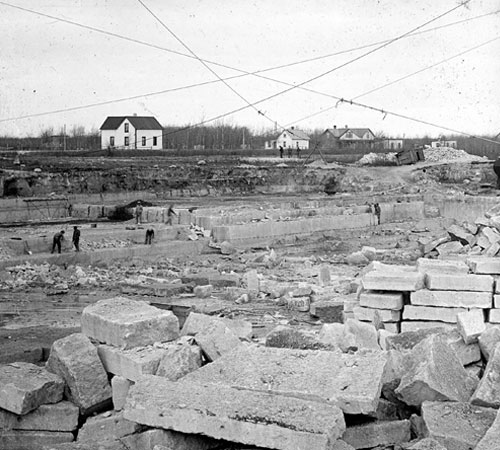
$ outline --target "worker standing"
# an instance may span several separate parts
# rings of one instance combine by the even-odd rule
[[[147,229],[145,239],[145,244],[148,245],[152,245],[152,239],[154,239],[154,229],[150,228],[151,229]]]
[[[136,224],[141,224],[142,220],[143,207],[140,201],[138,201],[136,206],[135,211]]]
[[[177,213],[174,211],[173,206],[175,205],[171,204],[168,209],[167,212],[167,217],[166,224],[168,225],[172,225],[172,219],[173,215],[176,215],[177,217]]]
[[[380,225],[380,223],[381,209],[379,203],[375,203],[374,206],[375,216],[376,214],[377,220],[377,225]]]
[[[57,247],[59,255],[61,252],[61,244],[64,239],[64,230],[59,231],[61,232],[56,233],[53,237],[53,242],[52,249],[51,253],[54,253],[56,247]]]
[[[79,245],[80,235],[81,233],[77,226],[74,226],[72,238],[72,242],[75,248],[75,251],[78,252],[80,251]]]
[[[284,152],[283,146],[280,145],[279,148],[280,158],[283,158],[283,150]]]

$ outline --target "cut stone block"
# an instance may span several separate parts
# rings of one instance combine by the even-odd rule
[[[378,333],[379,339],[378,337],[379,346],[380,346],[382,350],[387,350],[387,339],[390,337],[395,335],[395,333],[389,331],[384,329],[380,329],[379,331],[378,329]]]
[[[351,319],[347,319],[345,325],[345,333],[347,334],[351,333],[355,338],[356,344],[358,348],[371,349],[379,350],[380,348],[378,344],[378,335],[377,331],[374,326],[370,323],[364,323],[357,320]]]
[[[418,344],[430,336],[436,334],[441,334],[446,331],[442,328],[437,327],[433,328],[425,328],[413,331],[406,331],[399,334],[394,335],[387,337],[387,344],[388,350],[396,350],[401,352],[410,351]]]
[[[115,375],[118,375],[132,381],[137,381],[142,375],[149,374],[155,374],[162,358],[165,352],[165,348],[152,346],[142,347],[136,347],[131,349],[123,350],[119,348],[107,345],[98,345],[97,350],[98,354],[106,371]]]
[[[380,271],[376,270],[366,274],[362,280],[362,284],[365,290],[386,291],[415,291],[424,288],[424,274],[418,272],[402,271]]]
[[[96,449],[96,442],[72,442],[52,445],[43,447],[43,450],[128,450],[132,448],[139,450],[149,450],[150,447],[127,447],[121,441],[104,441],[98,444]],[[122,438],[122,440],[126,440],[129,436]],[[40,450],[38,446],[36,450]]]
[[[448,450],[467,450],[474,449],[478,443],[484,436],[493,423],[497,414],[496,410],[472,405],[468,403],[458,402],[425,402],[422,406],[422,417],[426,436],[436,440]]]
[[[269,393],[236,389],[225,386],[188,382],[183,380],[173,382],[157,377],[145,377],[131,388],[124,412],[124,418],[145,425],[178,431],[185,433],[202,434],[218,439],[250,445],[287,450],[293,448],[298,450],[325,449],[343,434],[346,428],[342,412],[337,406],[307,400],[275,395]]]
[[[170,311],[158,309],[142,301],[137,301],[122,297],[117,297],[112,299],[102,300],[83,309],[81,320],[82,332],[88,336],[103,343],[124,348],[130,348],[150,345],[156,342],[164,342],[176,339],[179,335],[179,323],[177,317]]]
[[[246,389],[257,390],[270,393],[314,400],[327,403],[332,402],[338,405],[346,414],[369,414],[376,411],[382,385],[382,379],[387,356],[381,352],[375,352],[360,356],[353,354],[343,354],[327,351],[278,349],[268,347],[244,346],[186,376],[183,380],[212,383]]]
[[[496,308],[500,308],[500,295],[498,294],[494,294],[493,299],[493,307]],[[497,281],[498,285],[499,284],[498,281]]]
[[[447,448],[443,446],[437,441],[435,439],[429,438],[425,438],[412,445],[407,449],[410,450],[447,450]]]
[[[478,309],[475,309],[470,311],[458,314],[457,317],[457,327],[459,332],[463,339],[466,344],[471,344],[477,342],[478,338],[481,334],[486,328],[484,320],[484,314],[482,310]]]
[[[457,254],[462,252],[464,248],[464,247],[460,242],[456,241],[452,241],[450,242],[444,243],[436,247],[437,252],[440,256],[451,255]]]
[[[197,297],[202,298],[206,298],[212,296],[213,286],[209,284],[207,285],[195,286],[193,289],[193,294]]]
[[[386,330],[392,333],[400,333],[401,331],[400,327],[400,323],[386,323],[388,322],[384,323],[384,326]]]
[[[474,240],[474,236],[466,230],[460,226],[455,224],[452,224],[447,230],[447,231],[453,239],[459,240],[462,244],[470,244],[475,241]]]
[[[499,384],[500,376],[500,345],[497,345],[486,366],[486,368],[483,376],[479,382],[479,384],[470,401],[473,404],[483,406],[492,407],[496,409],[500,408],[500,382]]]
[[[402,420],[400,421],[380,421],[363,425],[355,426],[347,428],[341,439],[356,449],[365,449],[374,447],[380,445],[396,445],[410,441],[410,420]]]
[[[123,417],[123,412],[106,412],[88,418],[79,431],[77,441],[80,442],[101,442],[109,440],[116,440],[136,432],[141,428],[139,424],[128,420]]]
[[[460,313],[467,312],[467,309],[463,308],[448,308],[436,307],[422,306],[406,305],[403,310],[403,320],[427,321],[439,321],[456,324],[457,320],[457,315]]]
[[[447,323],[443,322],[435,321],[402,321],[400,325],[401,332],[408,332],[422,330],[420,329],[434,328],[438,327],[439,328],[451,330],[452,329],[456,329],[456,324]]]
[[[500,341],[500,326],[491,326],[486,329],[479,337],[478,339],[480,350],[486,361],[488,361],[495,348]]]
[[[58,375],[48,372],[43,368],[30,363],[19,362],[0,366],[0,408],[16,414],[22,415],[26,414],[44,404],[56,403],[62,400],[64,389],[64,380]]]
[[[319,268],[318,281],[320,286],[326,286],[330,285],[331,281],[331,278],[329,266],[323,265]]]
[[[451,275],[430,273],[426,275],[426,285],[428,289],[433,290],[466,291],[493,292],[493,286],[494,280],[492,276],[486,275]]]
[[[430,273],[451,274],[455,275],[460,274],[467,274],[469,271],[469,267],[464,261],[460,261],[437,259],[419,258],[417,261],[417,271],[424,273]]]
[[[313,332],[289,326],[278,325],[267,334],[265,344],[268,347],[299,349],[307,349],[311,350],[325,348],[325,346]]]
[[[343,311],[346,312],[353,312],[354,307],[359,306],[360,306],[359,300],[349,298],[344,300],[344,307]]]
[[[214,361],[234,349],[241,345],[241,342],[237,336],[222,322],[215,322],[201,332],[196,334],[195,339],[197,343],[202,350],[204,354],[209,361]]]
[[[200,347],[185,343],[181,344],[174,344],[167,347],[163,355],[155,375],[166,378],[171,381],[175,381],[181,378],[187,374],[201,367],[202,363],[202,356]]]
[[[467,261],[473,273],[478,274],[500,275],[500,262],[499,258],[495,258],[479,257],[470,257]]]
[[[82,412],[100,404],[113,396],[106,372],[95,347],[86,336],[80,333],[76,333],[55,341],[52,346],[49,358],[46,364],[47,370],[56,374],[62,377],[66,383],[69,390],[70,400],[80,407]]]
[[[403,293],[398,293],[382,292],[366,291],[368,292],[362,292],[359,299],[360,305],[362,307],[381,309],[392,310],[401,310],[403,307]]]
[[[113,406],[116,411],[120,411],[124,407],[126,398],[131,385],[133,385],[133,382],[127,379],[120,376],[114,376],[111,381],[112,393]]]
[[[378,314],[382,322],[396,322],[400,321],[401,317],[401,312],[397,310],[381,309],[376,309],[365,307],[360,306],[353,309],[355,320],[373,322],[376,313]]]
[[[79,408],[72,403],[67,401],[63,401],[55,404],[42,405],[28,414],[20,416],[9,412],[5,410],[0,409],[0,430],[10,429],[21,430],[67,431],[74,431],[78,426]]]
[[[220,442],[205,436],[186,434],[168,430],[156,429],[153,429],[130,435],[119,439],[124,445],[123,450],[128,450],[132,449],[137,450],[163,449],[172,450],[205,450],[214,449],[220,446]],[[87,450],[96,450],[93,448]]]
[[[497,450],[499,446],[500,438],[500,414],[498,412],[495,420],[484,436],[479,442],[475,449],[476,450]]]
[[[490,292],[445,291],[420,290],[410,294],[410,304],[418,306],[447,307],[482,308],[486,309],[492,307],[492,296]]]
[[[310,307],[309,312],[311,316],[317,317],[324,323],[342,323],[343,320],[344,302],[340,301],[321,300],[310,303]]]
[[[205,314],[190,312],[181,330],[181,335],[186,335],[195,336],[196,334],[204,331],[216,322],[221,322],[240,338],[247,339],[252,336],[252,325],[249,321],[215,317]]]
[[[301,297],[288,297],[287,300],[287,305],[288,309],[295,310],[293,311],[305,312],[309,311],[310,307],[310,297],[308,296],[305,296]]]
[[[500,309],[496,309],[496,308],[494,309],[490,309],[489,314],[489,323],[500,324]]]
[[[477,343],[467,344],[464,341],[458,330],[448,330],[442,334],[445,340],[450,347],[455,353],[463,366],[465,366],[481,360],[481,354],[479,346]]]
[[[72,432],[38,431],[7,430],[0,432],[0,448],[3,450],[39,450],[42,448],[59,444],[72,442],[74,439]]]
[[[415,346],[411,352],[411,365],[401,378],[401,382],[395,392],[404,403],[411,406],[419,406],[426,401],[468,401],[475,388],[455,353],[447,344],[443,337],[439,335],[432,335]]]

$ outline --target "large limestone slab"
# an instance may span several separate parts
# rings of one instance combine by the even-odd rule
[[[4,429],[27,430],[62,431],[74,431],[78,426],[79,408],[72,403],[67,401],[62,401],[55,404],[41,405],[36,409],[25,415],[20,416],[9,412],[5,410],[0,410],[0,430]]]
[[[59,376],[49,372],[43,368],[30,363],[18,362],[0,366],[0,407],[10,412],[21,415],[26,414],[44,404],[56,403],[62,400],[64,388],[64,380]]]
[[[500,259],[493,257],[470,257],[467,261],[473,273],[478,274],[500,275]]]
[[[356,320],[373,322],[376,314],[382,322],[389,322],[387,323],[399,322],[401,318],[401,313],[399,310],[379,309],[370,308],[366,307],[359,306],[353,308],[354,317]]]
[[[119,348],[103,344],[97,347],[98,354],[106,371],[115,375],[121,376],[131,381],[135,381],[145,374],[155,374],[162,358],[165,352],[165,348],[150,346],[133,348],[124,350]]]
[[[400,311],[403,307],[403,293],[386,292],[382,292],[368,291],[361,293],[359,299],[359,303],[361,307],[374,308],[380,309],[395,310]]]
[[[342,412],[337,406],[307,400],[275,395],[271,393],[242,390],[225,386],[183,381],[171,382],[163,378],[150,376],[142,379],[131,388],[124,410],[124,418],[148,426],[173,430],[185,433],[201,434],[215,438],[250,445],[287,450],[291,448],[299,450],[326,449],[345,432],[345,424]]]
[[[469,271],[469,266],[463,261],[437,259],[419,258],[417,261],[417,269],[419,272],[426,273],[455,274],[467,274]]]
[[[80,429],[78,433],[78,442],[101,442],[109,440],[116,440],[136,432],[141,428],[139,424],[128,420],[123,417],[123,412],[105,412],[92,417],[88,417],[86,421]]]
[[[431,335],[415,346],[410,355],[410,365],[403,375],[400,383],[395,392],[404,403],[411,406],[419,406],[425,401],[468,401],[473,392],[475,387],[455,353],[449,346],[443,336],[437,335]]]
[[[402,420],[398,421],[380,421],[363,425],[355,426],[347,428],[342,438],[342,440],[356,449],[365,449],[385,445],[395,445],[409,442],[411,437],[409,420]]]
[[[480,381],[478,386],[471,399],[471,403],[476,405],[492,407],[497,409],[500,408],[500,345],[497,345],[487,364],[484,374]]]
[[[88,336],[103,343],[124,348],[130,348],[149,345],[158,342],[164,342],[176,339],[179,335],[179,323],[177,317],[170,311],[158,309],[142,301],[133,300],[123,297],[118,297],[110,299],[102,300],[88,306],[83,310],[81,320],[82,332]]]
[[[458,402],[425,402],[422,406],[422,417],[426,436],[435,439],[448,450],[466,450],[475,449],[475,447],[484,436],[493,423],[497,414],[496,410],[472,405],[468,403]]]
[[[84,334],[76,333],[55,341],[52,346],[49,358],[46,364],[47,370],[57,374],[62,377],[65,381],[69,390],[70,399],[84,412],[91,408],[104,402],[112,397],[112,392],[106,372],[98,355],[96,348]]]
[[[74,439],[73,433],[69,432],[39,431],[8,430],[0,432],[0,448],[3,450],[38,450],[47,448],[51,448],[57,444],[68,443],[72,442]]]
[[[498,412],[494,422],[483,437],[475,448],[475,450],[496,450],[499,448],[500,438],[500,414]]]
[[[494,280],[492,276],[488,275],[456,275],[444,274],[430,273],[426,275],[426,285],[428,289],[435,290],[466,291],[493,292],[493,288]]]
[[[404,271],[375,270],[368,273],[362,278],[362,284],[365,290],[388,291],[415,291],[424,288],[424,274],[418,272]]]
[[[412,305],[421,306],[444,307],[449,308],[455,307],[472,308],[482,308],[486,309],[492,307],[492,294],[487,292],[455,291],[422,290],[410,293],[410,302]]]
[[[403,312],[403,320],[427,321],[425,320],[434,321],[439,321],[456,324],[457,320],[457,315],[460,313],[467,312],[467,308],[448,308],[424,306],[405,305]]]
[[[208,381],[216,384],[314,400],[327,403],[332,402],[338,405],[346,414],[370,414],[376,411],[382,385],[382,380],[386,359],[385,352],[375,352],[360,356],[353,354],[343,354],[327,351],[280,349],[268,347],[246,346],[236,350],[212,363],[201,368],[182,379],[202,383]]]

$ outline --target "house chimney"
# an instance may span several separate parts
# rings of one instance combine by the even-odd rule
[[[348,127],[348,125],[345,125],[346,130]]]
[[[296,128],[293,126],[291,126],[291,130],[294,130]]]
[[[337,128],[336,125],[333,125],[333,129],[336,129]]]
[[[137,113],[133,113],[133,116],[137,116]]]

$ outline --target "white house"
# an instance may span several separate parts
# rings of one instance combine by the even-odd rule
[[[341,149],[339,148],[354,149],[370,149],[374,146],[375,136],[373,132],[368,128],[351,128],[346,125],[344,128],[337,128],[334,124],[334,127],[326,130],[323,135],[321,148],[326,148]]]
[[[298,148],[302,150],[308,150],[310,138],[306,133],[293,127],[289,128],[291,129],[286,129],[280,134],[276,140],[268,141],[264,144],[266,149],[277,149],[282,146],[285,149],[294,149]]]
[[[392,150],[392,151],[396,150],[398,151],[402,149],[404,144],[402,139],[397,139],[387,138],[382,141],[383,149],[386,150]]]
[[[163,130],[161,124],[153,116],[132,116],[108,116],[100,128],[101,134],[101,149],[114,148],[137,149],[162,149],[162,136]]]
[[[433,148],[446,147],[457,148],[457,141],[453,141],[439,140],[440,141],[435,141],[431,142],[431,147]]]

